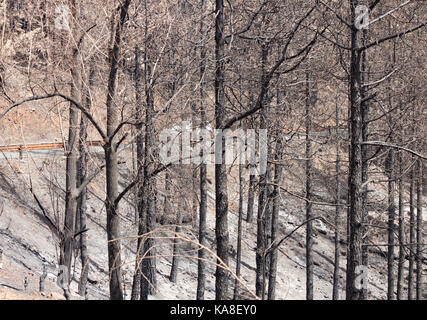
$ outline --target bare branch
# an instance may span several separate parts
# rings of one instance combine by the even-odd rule
[[[416,156],[420,158],[420,159],[427,160],[427,156],[426,156],[415,151],[402,146],[400,146],[384,142],[378,141],[365,141],[360,144],[367,145],[381,146],[388,147],[398,149],[405,151]]]
[[[368,49],[372,47],[380,44],[386,41],[401,37],[402,36],[413,32],[422,28],[423,27],[427,25],[427,21],[424,21],[424,22],[416,26],[401,32],[383,38],[370,43],[358,49],[359,51],[363,51]]]

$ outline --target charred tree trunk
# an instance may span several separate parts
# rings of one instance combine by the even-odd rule
[[[228,273],[224,268],[220,266],[223,263],[228,266],[228,246],[229,242],[228,221],[228,202],[227,179],[227,173],[225,161],[225,140],[222,133],[217,133],[215,144],[215,179],[216,211],[215,231],[216,237],[217,255],[222,261],[217,261],[215,290],[216,288],[216,300],[225,300],[228,296]],[[223,0],[216,0],[216,5],[215,12],[216,16],[215,31],[215,56],[216,62],[215,85],[215,121],[217,129],[221,129],[226,120],[225,95],[224,88],[225,66],[224,41],[224,5]]]
[[[276,162],[274,173],[274,192],[272,216],[271,227],[271,242],[274,243],[278,236],[278,224],[280,207],[281,203],[280,190],[280,186],[282,178],[282,165]],[[276,287],[277,269],[278,255],[277,248],[271,252],[269,271],[268,292],[268,300],[274,300],[276,296]],[[279,130],[276,145],[276,149],[275,160],[279,163],[282,159],[283,147],[281,134]]]
[[[241,159],[241,153],[239,156],[239,203],[238,226],[237,244],[236,261],[236,277],[240,277],[241,268],[241,264],[242,232],[243,208],[243,165]],[[237,279],[235,279],[233,300],[239,300],[239,283]]]
[[[178,209],[179,211],[177,215],[175,230],[175,236],[173,242],[172,264],[169,278],[171,282],[176,283],[177,281],[178,274],[179,260],[179,241],[176,237],[181,233],[182,213],[183,209],[181,205]]]
[[[277,163],[274,166],[274,176],[273,203],[271,225],[271,242],[273,245],[278,237],[278,224],[281,201],[280,190],[280,186],[282,182],[282,176],[283,168],[281,164],[283,153],[283,142],[281,130],[279,128],[277,131],[276,145],[275,147],[276,151],[274,156]],[[268,282],[268,300],[274,300],[276,297],[276,289],[277,267],[278,255],[277,248],[270,253],[269,277]],[[282,92],[279,84],[280,82],[280,75],[277,76],[276,95],[276,108],[280,108],[277,111],[279,112],[282,101]]]
[[[256,261],[256,295],[262,299],[265,299],[266,273],[267,268],[265,256],[267,243],[267,228],[269,209],[268,176],[269,167],[267,163],[267,167],[265,172],[260,172],[259,181],[258,211],[257,216],[257,238]],[[267,111],[268,98],[266,93],[261,102],[262,104],[260,118],[260,130],[268,130]],[[262,53],[261,57],[262,63],[262,67],[261,86],[267,91],[265,78],[266,74],[266,69],[268,54],[268,47],[264,43],[262,46]],[[260,154],[260,165],[262,160]]]
[[[254,214],[254,211],[255,197],[257,181],[255,173],[256,167],[253,163],[252,165],[251,162],[255,162],[255,159],[248,159],[249,176],[248,197],[247,203],[246,222],[248,223],[252,223]],[[251,82],[249,82],[250,89],[249,94],[249,100],[248,102],[249,106],[252,106],[254,101],[253,94],[253,89],[251,85]],[[255,157],[255,151],[254,149],[252,155],[251,153],[251,157]],[[255,145],[254,148],[255,149]]]
[[[386,162],[386,168],[388,179],[388,243],[387,260],[388,274],[387,278],[388,280],[387,299],[391,300],[395,299],[394,289],[395,285],[394,266],[394,252],[395,240],[394,236],[395,230],[395,226],[394,222],[395,218],[394,188],[394,181],[395,177],[394,170],[394,150],[390,148]]]
[[[362,257],[363,230],[362,171],[362,155],[361,151],[362,133],[362,119],[361,108],[362,96],[361,63],[361,51],[358,49],[362,46],[363,40],[363,31],[353,27],[351,30],[351,52],[350,75],[350,131],[351,129],[349,176],[349,190],[350,202],[348,222],[349,222],[349,243],[346,284],[346,298],[349,300],[359,300],[363,298],[362,292],[363,288],[366,284],[362,281],[367,279],[362,274],[359,282],[359,273],[364,271]],[[352,21],[355,21],[355,10],[358,5],[367,5],[367,1],[363,0],[350,0],[350,6]]]
[[[200,192],[199,215],[199,242],[202,246],[206,246],[207,221],[206,223],[207,215],[207,168],[206,163],[204,160],[203,147],[201,150],[201,155],[202,161],[200,165]],[[206,109],[205,105],[206,101],[206,83],[205,79],[206,65],[206,57],[207,53],[206,46],[202,44],[200,52],[200,112],[201,128],[205,129],[206,125]],[[196,300],[204,300],[206,276],[206,262],[203,260],[206,259],[206,253],[204,249],[198,249],[198,270],[197,287]],[[200,34],[203,43],[206,34],[206,30],[203,19],[200,21]],[[201,12],[203,16],[206,9],[206,0],[201,0]]]
[[[143,142],[143,131],[142,124],[138,124],[136,128],[137,132],[136,144],[137,162],[136,166],[137,176],[139,184],[137,190],[137,199],[138,227],[138,231],[137,248],[135,262],[135,268],[132,287],[131,300],[139,300],[140,296],[141,280],[141,263],[143,240],[142,236],[145,232],[145,227],[143,223],[143,204],[142,197],[143,199],[142,187],[140,184],[141,178],[142,180],[141,174],[143,171],[144,147]],[[139,47],[135,45],[135,61],[134,80],[135,84],[136,112],[136,122],[141,122],[143,115],[142,86],[141,79],[142,81],[141,60],[141,53]]]
[[[368,270],[369,262],[369,248],[367,245],[369,241],[368,234],[369,236],[368,227],[368,185],[369,174],[368,153],[368,146],[363,144],[361,146],[362,176],[362,228],[363,232],[362,243],[362,262],[365,270]],[[361,65],[361,79],[362,87],[360,89],[360,94],[361,100],[360,104],[362,119],[362,140],[363,142],[368,140],[369,109],[369,105],[365,100],[367,96],[366,88],[362,85],[369,81],[367,74],[368,73],[366,51],[363,51],[361,55],[362,62]],[[361,299],[364,300],[368,299],[368,293],[367,286],[362,286],[362,290]],[[363,36],[363,44],[366,38],[366,33]]]
[[[154,138],[155,130],[153,121],[154,113],[153,79],[152,70],[147,53],[145,51],[145,82],[146,104],[145,133],[144,177],[142,194],[144,202],[143,207],[145,217],[139,217],[145,225],[145,233],[150,233],[155,229],[156,215],[156,207],[155,180],[153,175],[155,162],[155,143]],[[142,261],[141,290],[140,300],[147,300],[149,294],[154,294],[156,287],[156,257],[155,241],[152,235],[148,235],[144,243],[143,254],[145,256]]]
[[[417,269],[416,278],[416,300],[423,300],[423,283],[422,279],[423,265],[423,223],[422,210],[423,180],[423,163],[421,159],[418,159],[418,164],[417,195],[417,224],[416,233],[417,231],[416,239],[417,243],[416,248],[416,265]]]
[[[415,249],[415,202],[415,171],[413,166],[410,172],[410,196],[409,203],[410,207],[409,238],[409,255],[408,288],[408,300],[413,300],[414,296],[414,271]]]
[[[332,300],[339,300],[339,281],[340,259],[340,236],[339,232],[340,222],[340,179],[340,148],[339,125],[339,114],[338,101],[336,101],[336,115],[335,119],[336,125],[336,149],[335,172],[336,176],[335,181],[335,197],[336,205],[335,210],[334,225],[335,229],[334,234],[334,262],[333,283]]]
[[[312,148],[311,141],[312,113],[310,82],[311,80],[308,72],[306,75],[306,112],[305,116],[306,124],[306,185],[306,222],[307,220],[306,227],[306,300],[313,300],[313,259],[312,255],[313,249],[313,230],[311,218],[312,218],[312,205],[311,201],[312,193]]]
[[[125,0],[120,9],[120,17],[115,31],[113,45],[110,56],[110,68],[108,80],[107,99],[106,103],[107,115],[107,131],[108,141],[104,146],[106,165],[106,186],[107,194],[105,203],[106,207],[107,221],[108,254],[110,298],[112,300],[123,300],[123,296],[121,268],[121,252],[120,229],[120,218],[118,214],[118,205],[116,202],[118,195],[118,164],[116,146],[111,140],[114,134],[118,124],[118,112],[117,107],[114,102],[117,73],[118,71],[122,32],[131,0]]]
[[[77,164],[78,152],[77,148],[78,136],[78,129],[79,125],[78,120],[79,113],[77,107],[72,103],[70,103],[69,116],[69,125],[68,138],[66,152],[66,189],[65,208],[64,231],[64,237],[62,245],[62,256],[60,264],[67,268],[68,275],[68,279],[70,279],[72,259],[74,246],[74,239],[76,219],[77,201],[75,194],[77,185]],[[81,79],[79,55],[79,49],[77,44],[72,48],[71,59],[72,66],[71,71],[70,95],[75,101],[80,102],[80,85]],[[72,0],[71,5],[72,15],[75,22],[77,15],[76,1]],[[77,39],[77,33],[75,25],[73,29],[74,38]]]
[[[387,280],[388,284],[387,291],[387,300],[393,300],[396,298],[395,293],[395,269],[394,265],[395,255],[395,221],[396,212],[395,201],[395,183],[396,179],[395,160],[395,150],[390,147],[386,160],[386,175],[388,178],[388,237],[387,260],[387,271],[388,269]],[[390,82],[388,89],[388,106],[389,112],[387,117],[390,124],[393,123],[393,99],[391,95],[392,90]],[[391,67],[394,68],[395,62],[395,46],[393,46],[393,50],[390,57],[391,63]],[[394,134],[392,131],[390,137],[391,142],[393,142]],[[389,28],[391,27],[389,22]]]
[[[79,293],[82,297],[86,295],[86,289],[89,270],[89,263],[90,263],[87,246],[87,232],[85,231],[87,228],[87,187],[84,187],[79,196],[77,206],[77,211],[80,222],[80,229],[81,235],[79,236],[80,244],[80,251],[82,268],[80,281],[79,282]],[[88,119],[82,112],[80,123],[80,138],[79,153],[78,172],[77,181],[80,186],[87,177],[87,158],[88,154],[86,142],[87,142],[87,137]],[[91,95],[91,89],[93,89],[95,72],[93,61],[90,65],[88,84],[86,89],[84,89],[85,93],[85,106],[88,111],[91,109],[92,102]]]
[[[249,178],[248,200],[247,207],[247,213],[246,222],[251,223],[253,219],[254,208],[255,196],[256,181],[256,177],[255,175],[250,173]]]
[[[398,263],[397,278],[397,299],[402,301],[403,295],[403,286],[404,270],[405,254],[403,245],[404,241],[404,223],[403,200],[403,171],[402,158],[402,154],[403,153],[399,152],[399,168],[398,191],[398,212],[399,222],[398,231],[399,253]]]

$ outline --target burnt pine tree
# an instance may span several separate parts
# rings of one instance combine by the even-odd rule
[[[409,222],[409,257],[408,278],[408,300],[413,300],[414,296],[414,273],[415,251],[415,165],[413,164],[410,170],[410,186],[409,205],[410,209],[409,214],[410,221]],[[412,163],[414,163],[414,157],[412,157]]]
[[[218,132],[215,138],[215,191],[216,201],[215,199],[216,213],[215,230],[218,261],[217,260],[215,292],[217,300],[225,300],[228,296],[228,274],[224,267],[228,265],[228,246],[229,242],[228,219],[227,173],[225,161],[225,141],[222,133]],[[216,0],[215,15],[216,15],[215,30],[215,59],[216,63],[215,80],[215,128],[221,130],[225,124],[226,116],[224,84],[225,70],[224,37],[224,4],[223,0]]]
[[[68,138],[66,150],[66,189],[65,206],[64,229],[64,238],[62,244],[62,256],[60,264],[66,266],[68,271],[68,280],[71,273],[71,266],[73,254],[77,204],[76,194],[77,180],[77,165],[78,151],[77,147],[78,137],[78,121],[79,111],[71,101],[69,112],[69,123]],[[81,80],[79,54],[79,44],[76,42],[78,38],[77,25],[77,5],[75,0],[70,1],[71,9],[71,15],[73,19],[72,28],[72,38],[71,61],[71,72],[70,95],[73,100],[80,102],[80,87]]]
[[[402,152],[399,152],[398,155],[399,170],[398,187],[398,236],[399,252],[398,257],[397,280],[397,300],[402,300],[403,296],[403,286],[405,254],[405,248],[403,247],[404,239],[404,223],[403,200],[403,178],[404,174],[403,173]]]
[[[256,295],[264,299],[265,297],[265,280],[267,269],[266,262],[267,236],[266,237],[268,223],[269,209],[269,197],[268,190],[269,166],[267,165],[265,172],[261,172],[259,178],[259,192],[258,201],[257,224],[257,239],[256,262]],[[266,93],[261,101],[260,130],[268,130],[268,112],[267,107],[268,103],[268,96]],[[264,79],[267,73],[266,68],[269,48],[267,44],[262,44],[261,49],[261,84],[265,83]],[[260,153],[260,160],[262,156]],[[268,143],[266,140],[264,143]]]
[[[201,155],[202,161],[200,165],[200,192],[199,215],[199,233],[198,238],[199,242],[202,246],[206,246],[207,220],[207,168],[206,163],[204,160],[203,147],[201,150]],[[207,50],[205,45],[203,42],[206,35],[206,29],[204,19],[201,19],[200,26],[200,35],[202,43],[200,50],[199,64],[200,96],[200,114],[201,128],[206,128],[206,80],[205,82],[206,66]],[[202,249],[198,251],[198,268],[197,287],[196,300],[204,300],[206,276],[206,264],[205,260],[206,254],[205,250]],[[201,16],[205,15],[206,5],[206,0],[201,0]]]
[[[362,120],[361,107],[363,87],[361,76],[361,64],[362,52],[360,49],[363,45],[363,36],[364,30],[354,27],[351,30],[351,51],[350,74],[350,150],[349,184],[350,204],[348,221],[349,219],[350,236],[348,262],[346,285],[347,299],[356,300],[361,299],[362,291],[361,283],[357,283],[357,276],[358,270],[362,265],[363,208],[362,197],[362,155],[361,151],[362,131]],[[350,0],[350,6],[352,21],[356,21],[356,7],[360,5],[367,5],[367,0]]]
[[[311,219],[312,217],[312,201],[311,203],[312,195],[312,147],[311,138],[312,116],[312,101],[311,78],[308,71],[306,74],[306,110],[305,114],[306,130],[306,148],[305,152],[306,162],[306,209],[306,300],[313,300],[313,269],[314,265],[312,256],[313,250],[313,228]]]
[[[339,231],[340,223],[340,214],[341,210],[340,203],[340,151],[339,112],[339,108],[338,97],[336,97],[335,106],[336,104],[335,117],[335,122],[336,130],[335,134],[336,138],[336,144],[335,175],[336,173],[335,182],[335,200],[336,208],[335,206],[334,227],[335,227],[334,234],[334,264],[333,281],[332,300],[339,300],[339,281],[340,259],[340,235]]]
[[[421,159],[418,159],[417,164],[417,215],[416,240],[417,244],[416,249],[416,267],[417,271],[416,276],[416,300],[423,300],[423,283],[422,279],[423,257],[423,248],[422,250],[423,242],[423,227],[422,206],[423,184],[423,163]]]
[[[89,270],[89,263],[90,263],[87,246],[88,245],[87,228],[87,188],[85,185],[82,189],[78,199],[77,208],[77,213],[79,221],[80,233],[79,237],[81,262],[82,266],[81,277],[79,283],[79,293],[81,296],[85,296]],[[81,113],[79,139],[79,148],[78,171],[77,182],[79,188],[87,178],[88,161],[87,160],[88,156],[87,147],[86,145],[88,132],[87,133],[88,125],[88,121],[87,116]],[[83,88],[84,92],[84,99],[85,107],[89,112],[92,104],[91,91],[94,86],[95,68],[93,59],[91,59],[89,67],[89,74],[86,86]]]
[[[123,300],[122,278],[121,271],[121,252],[120,229],[120,218],[118,212],[118,201],[119,197],[118,188],[118,174],[117,144],[113,141],[117,132],[118,124],[118,111],[114,101],[116,90],[116,82],[119,63],[123,27],[126,19],[131,0],[125,0],[120,7],[120,14],[113,38],[113,46],[110,53],[110,64],[108,80],[106,107],[107,111],[107,140],[104,146],[106,165],[106,186],[107,194],[105,202],[107,217],[108,258],[110,280],[109,284],[110,290],[110,299],[115,300]]]
[[[283,154],[283,139],[281,129],[276,127],[276,132],[277,136],[276,138],[275,153],[274,157],[276,162],[274,166],[274,180],[273,203],[271,226],[271,240],[272,244],[275,244],[278,237],[278,224],[280,207],[282,199],[280,195],[280,186],[283,174],[283,167],[281,163]],[[271,253],[269,269],[268,290],[268,300],[274,300],[276,296],[276,285],[277,271],[278,253],[276,248]],[[279,76],[277,76],[276,93],[276,109],[281,105],[283,98],[282,91],[280,87]],[[277,112],[281,112],[278,109]]]
[[[141,214],[140,219],[144,226],[144,233],[150,233],[155,229],[156,213],[155,178],[154,174],[155,166],[155,137],[154,116],[155,112],[154,107],[154,85],[155,83],[152,57],[150,54],[151,49],[150,44],[152,37],[148,33],[148,22],[147,1],[145,1],[146,18],[145,25],[145,40],[144,63],[144,77],[146,104],[145,127],[144,172],[142,190],[142,198],[138,201],[143,201]],[[142,261],[141,287],[140,300],[147,300],[149,294],[154,294],[156,287],[156,255],[155,240],[150,234],[144,242],[142,253],[145,257]]]
[[[138,220],[138,231],[137,248],[135,262],[135,268],[131,296],[131,300],[139,300],[140,294],[141,272],[141,262],[143,239],[141,236],[144,232],[143,218],[143,200],[142,202],[143,192],[142,187],[139,185],[137,189],[137,206]],[[137,44],[135,47],[135,63],[134,78],[136,110],[136,121],[141,121],[144,112],[143,110],[142,91],[143,93],[142,82],[141,57],[140,49]],[[144,148],[143,141],[143,131],[142,124],[138,124],[136,127],[137,135],[136,140],[137,162],[136,166],[137,174],[137,178],[140,184],[140,176],[143,171]]]

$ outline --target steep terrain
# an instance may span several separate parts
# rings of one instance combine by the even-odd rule
[[[0,194],[3,209],[0,218],[0,246],[3,250],[2,267],[0,271],[0,299],[62,299],[62,291],[56,284],[58,256],[58,238],[45,215],[52,221],[61,224],[63,207],[64,159],[60,154],[42,155],[28,154],[23,160],[13,159],[0,161]],[[175,285],[168,279],[171,263],[173,228],[159,225],[159,231],[153,235],[157,238],[158,292],[152,299],[194,299],[197,280],[197,247],[195,243],[197,230],[196,222],[184,225],[183,239],[180,243],[180,259],[178,281]],[[102,173],[90,186],[88,235],[90,264],[88,295],[90,299],[108,299],[108,294],[106,218],[102,200],[105,196]],[[303,226],[283,243],[279,253],[277,289],[277,299],[305,299],[305,234]],[[333,264],[333,228],[327,223],[315,221],[314,265],[315,299],[331,299]],[[136,243],[135,236],[137,231],[132,203],[131,198],[121,204],[122,228],[122,252],[124,263],[124,279],[126,294],[129,299],[132,280]],[[369,282],[370,297],[376,299],[386,299],[386,247],[372,247],[370,257]],[[242,281],[250,290],[254,290],[255,270],[256,223],[243,222]],[[304,201],[283,192],[279,223],[279,236],[283,238],[305,220]],[[230,173],[230,196],[231,210],[229,219],[230,233],[230,268],[234,270],[235,264],[237,233],[237,206],[238,188],[235,168]],[[284,185],[295,190],[302,185],[303,167],[295,163],[287,168]],[[208,226],[209,248],[214,251],[214,202],[213,185],[209,183]],[[206,299],[213,299],[215,283],[214,277],[215,257],[209,256]],[[38,282],[45,262],[48,266],[49,276],[47,280],[46,290],[42,295],[38,293]],[[318,179],[316,185],[316,196],[323,202],[331,201],[326,186]],[[333,221],[332,215],[335,208],[320,206],[314,212],[328,221]],[[77,258],[73,272],[72,293],[76,294],[81,264]],[[341,287],[343,290],[345,273],[345,246],[341,247]],[[123,178],[127,175],[129,163],[122,165]],[[44,207],[43,212],[31,192],[31,188]],[[374,229],[372,239],[384,244],[382,237],[377,237]],[[242,297],[252,298],[246,289],[241,289]],[[93,161],[98,161],[97,150],[92,150]],[[121,154],[123,161],[129,151],[125,148]],[[384,198],[384,190],[380,188],[375,192]],[[209,180],[213,181],[213,170],[209,168]],[[25,276],[29,281],[28,288],[24,288]],[[234,288],[234,279],[230,280],[230,289]],[[344,225],[340,231],[344,238]],[[341,299],[345,295],[341,289]],[[344,211],[341,218],[344,224]]]

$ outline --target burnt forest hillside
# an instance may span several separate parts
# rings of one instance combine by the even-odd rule
[[[425,237],[427,216],[426,195],[427,6],[423,1],[337,0],[229,0],[121,0],[89,1],[71,0],[5,0],[0,2],[0,300],[405,300],[427,300]]]

